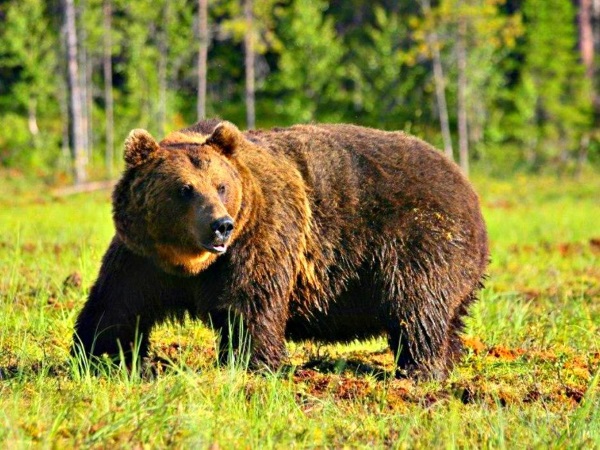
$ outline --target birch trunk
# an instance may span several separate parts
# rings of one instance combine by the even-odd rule
[[[592,107],[597,114],[600,110],[600,99],[595,88],[594,77],[594,34],[592,22],[592,0],[580,0],[578,17],[579,27],[579,43],[581,58],[585,68],[585,74],[591,90],[591,101]],[[589,131],[581,137],[581,142],[578,154],[576,172],[578,177],[582,173],[583,167],[587,161],[589,143],[590,139]]]
[[[245,90],[246,104],[247,129],[255,129],[255,60],[253,31],[253,24],[254,20],[253,15],[253,0],[245,0],[244,5],[244,12],[246,23],[246,31],[244,39],[245,57],[245,62],[246,88]]]
[[[158,132],[160,136],[164,136],[166,127],[167,103],[167,81],[168,47],[168,29],[170,17],[170,9],[168,0],[165,4],[163,14],[161,37],[159,41],[158,85],[159,91],[157,118],[158,126]]]
[[[69,95],[69,113],[70,137],[74,162],[74,172],[76,184],[80,184],[85,182],[87,178],[86,167],[86,157],[84,145],[84,134],[82,126],[82,99],[81,90],[79,84],[79,73],[77,49],[77,38],[75,20],[75,13],[74,0],[63,0],[63,6],[65,17],[65,23],[67,46],[67,56],[68,74],[67,78]]]
[[[86,130],[87,134],[86,138],[87,144],[87,151],[88,161],[92,161],[92,155],[94,147],[93,118],[93,83],[92,79],[93,73],[93,60],[86,47],[84,50],[86,55],[85,78],[85,83],[86,89],[85,89],[86,119],[87,117],[86,126]]]
[[[469,173],[469,152],[468,129],[467,102],[467,76],[466,72],[467,68],[466,40],[467,28],[467,24],[465,18],[460,17],[458,27],[457,52],[458,83],[457,102],[459,153],[459,158],[460,166],[467,177]]]
[[[582,61],[586,70],[586,75],[588,79],[593,80],[594,70],[594,41],[592,21],[592,0],[580,0],[578,19],[579,23],[579,44]]]
[[[198,0],[198,27],[199,37],[198,60],[198,85],[197,112],[198,120],[202,120],[206,118],[206,105],[207,83],[207,57],[209,41],[208,33],[207,12],[207,0]]]
[[[427,34],[428,45],[431,48],[435,89],[441,130],[444,146],[444,152],[448,158],[453,159],[453,155],[452,140],[450,131],[447,102],[445,92],[445,81],[439,48],[439,40],[436,32],[433,30]],[[425,14],[429,15],[431,12],[431,5],[429,0],[421,0],[421,4]]]
[[[86,165],[91,159],[90,151],[89,130],[90,122],[89,118],[90,114],[88,100],[88,85],[87,80],[88,66],[86,46],[87,36],[87,31],[83,23],[84,12],[86,6],[85,1],[79,1],[79,9],[75,9],[76,33],[78,32],[78,44],[79,72],[79,82],[81,98],[81,122],[83,138],[82,143],[86,160]]]
[[[103,41],[104,46],[103,53],[104,94],[105,100],[105,165],[108,177],[111,178],[113,174],[114,154],[114,106],[113,93],[112,70],[112,9],[111,0],[105,0],[103,4]]]

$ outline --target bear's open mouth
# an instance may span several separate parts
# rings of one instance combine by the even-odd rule
[[[215,244],[202,244],[202,247],[208,251],[212,253],[218,254],[222,254],[226,252],[227,248],[228,247],[224,244],[217,245]]]

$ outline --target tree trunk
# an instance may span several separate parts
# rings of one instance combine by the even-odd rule
[[[93,118],[93,60],[90,53],[85,48],[86,56],[85,77],[86,95],[87,127],[86,126],[87,136],[86,142],[88,146],[87,150],[88,160],[91,161],[94,147]]]
[[[466,18],[460,17],[458,27],[457,52],[458,83],[457,96],[457,104],[459,151],[459,158],[460,166],[467,177],[469,173],[468,122],[467,111],[467,78],[466,74],[467,66],[466,43],[467,27]]]
[[[28,102],[28,128],[30,132],[31,136],[31,141],[33,149],[37,151],[40,149],[40,141],[39,128],[37,122],[37,100],[34,96],[30,95]]]
[[[600,111],[600,99],[595,89],[594,76],[594,37],[592,21],[592,0],[580,0],[578,17],[579,27],[579,45],[582,59],[585,69],[585,74],[588,81],[591,92],[591,105],[597,116]],[[588,131],[581,138],[581,143],[577,160],[577,165],[576,176],[580,176],[587,159],[590,136]]]
[[[74,162],[75,183],[80,184],[87,180],[86,166],[86,159],[85,150],[83,142],[84,138],[84,132],[82,126],[82,99],[81,90],[79,84],[79,73],[77,49],[77,36],[76,32],[74,0],[63,0],[63,5],[65,17],[66,36],[67,44],[67,54],[68,74],[67,78],[69,95],[69,113],[70,137]]]
[[[452,140],[450,130],[447,105],[445,93],[445,81],[439,48],[439,42],[437,34],[434,30],[427,34],[428,45],[431,49],[434,75],[434,80],[439,117],[445,153],[448,158],[453,159],[453,155]],[[430,0],[420,0],[425,14],[429,15],[431,12]]]
[[[587,10],[591,16],[589,22],[592,35],[592,45],[596,43],[600,42],[600,0],[591,0],[591,7]],[[595,110],[599,116],[600,114],[600,97],[593,84],[594,102]],[[592,52],[595,48],[592,46]]]
[[[589,133],[584,133],[580,140],[580,144],[578,154],[577,162],[575,171],[575,175],[578,179],[582,177],[584,167],[587,162],[588,153],[590,142],[590,137]]]
[[[245,57],[246,93],[245,91],[246,103],[247,129],[255,129],[255,64],[253,18],[253,0],[245,0],[244,5],[244,12],[246,23],[246,31],[244,39]]]
[[[198,24],[199,38],[198,61],[198,85],[197,112],[198,120],[202,120],[206,118],[206,105],[207,83],[207,57],[209,41],[208,30],[208,21],[207,17],[208,13],[207,0],[198,0]]]
[[[158,117],[158,132],[160,136],[164,136],[166,130],[167,98],[168,42],[168,29],[170,18],[170,1],[165,1],[161,24],[161,36],[158,45],[159,51],[158,74],[158,86],[159,90],[158,103],[158,109],[157,113]]]
[[[88,85],[87,81],[88,66],[86,45],[87,37],[87,31],[83,20],[86,3],[85,1],[79,1],[79,9],[76,8],[76,17],[75,15],[76,25],[78,20],[79,28],[76,27],[76,32],[79,31],[78,47],[79,67],[79,81],[81,96],[81,119],[83,138],[82,144],[83,144],[86,161],[87,164],[91,159],[90,151],[91,145],[89,138],[90,114],[88,100]]]
[[[112,70],[112,9],[111,0],[104,0],[103,7],[103,28],[104,26],[103,37],[104,44],[103,59],[104,87],[105,107],[105,141],[106,145],[105,150],[105,165],[108,177],[111,178],[113,173],[114,153],[114,108],[113,93]]]
[[[578,19],[579,23],[579,44],[582,61],[586,70],[586,75],[589,80],[593,80],[594,70],[594,40],[592,22],[592,0],[580,0]]]
[[[72,169],[71,161],[72,157],[69,144],[70,128],[70,115],[69,98],[67,93],[68,87],[63,84],[65,80],[64,74],[60,74],[64,76],[63,77],[61,85],[58,91],[58,100],[60,109],[61,125],[61,163],[60,167],[66,172]],[[61,57],[66,60],[66,39],[63,43],[64,48],[62,50]],[[61,35],[65,35],[64,25],[61,30]]]
[[[37,122],[37,100],[32,96],[30,96],[28,102],[28,128],[32,137],[34,144],[37,144],[37,138],[39,134],[39,128]]]

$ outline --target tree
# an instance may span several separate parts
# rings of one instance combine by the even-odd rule
[[[198,60],[198,86],[197,109],[197,119],[201,120],[206,118],[206,104],[207,82],[207,56],[209,43],[208,22],[207,24],[208,9],[207,4],[208,0],[198,0],[198,33],[199,37]]]
[[[223,2],[215,2],[212,7],[213,15],[220,18],[215,20],[215,39],[221,43],[213,47],[210,54],[212,77],[211,89],[220,98],[218,114],[240,122],[245,120],[249,128],[253,127],[256,120],[256,112],[264,105],[269,112],[269,117],[263,116],[261,120],[273,118],[271,100],[267,96],[272,86],[264,84],[271,71],[277,71],[276,65],[272,65],[274,54],[280,51],[280,40],[275,29],[279,15],[286,7],[282,7],[278,0],[266,0],[236,1],[228,0]],[[239,58],[242,53],[245,59]]]
[[[586,71],[586,77],[591,81],[593,80],[594,72],[594,41],[592,21],[592,0],[579,0],[578,22],[579,26],[579,45],[582,61]]]
[[[195,117],[197,77],[194,59],[197,49],[194,43],[193,9],[187,0],[139,0],[134,2],[123,2],[122,11],[115,15],[115,26],[124,44],[118,58],[120,63],[116,71],[121,83],[120,89],[121,99],[116,103],[115,112],[121,118],[117,124],[117,132],[124,135],[132,128],[142,127],[157,135],[163,135],[175,126],[186,123],[178,119],[177,125],[173,123],[175,108],[190,111],[188,122]],[[187,89],[179,89],[185,79]]]
[[[124,85],[121,89],[125,95],[119,104],[117,114],[122,118],[121,125],[125,127],[120,131],[124,135],[127,129],[138,127],[149,129],[151,133],[158,134],[160,126],[158,122],[159,116],[157,112],[158,106],[159,80],[158,82],[159,50],[156,40],[159,34],[158,22],[163,10],[162,7],[163,1],[140,0],[124,4],[122,15],[119,21],[119,30],[123,35],[123,41],[128,43],[123,48],[122,57],[126,62],[123,66],[122,76]]]
[[[457,81],[457,101],[456,99],[458,122],[458,150],[460,166],[465,174],[469,176],[469,130],[467,108],[467,22],[465,18],[461,17],[458,22],[458,33],[456,43]]]
[[[169,39],[170,37],[168,28],[171,22],[171,3],[167,0],[162,4],[162,17],[160,30],[156,44],[158,48],[158,96],[157,115],[158,133],[161,137],[165,135],[167,115],[167,93],[169,48]]]
[[[114,161],[114,109],[112,67],[112,4],[111,0],[103,0],[103,64],[104,86],[105,114],[105,165],[108,177],[112,177]]]
[[[75,18],[75,9],[73,0],[63,0],[63,6],[67,45],[68,84],[69,100],[70,136],[74,161],[75,183],[80,184],[86,181],[87,177],[86,167],[87,157],[84,146],[85,132],[82,123],[82,97],[81,93],[78,60],[77,36]]]
[[[436,32],[438,45],[432,49],[439,48],[439,58],[444,62],[448,96],[449,112],[456,112],[448,118],[451,123],[456,123],[459,146],[459,160],[464,172],[468,173],[471,149],[478,150],[480,156],[484,152],[485,138],[498,129],[495,116],[502,94],[503,75],[499,67],[502,61],[509,56],[510,51],[515,45],[515,41],[521,30],[518,16],[510,15],[502,12],[501,8],[504,4],[504,0],[440,0],[436,7],[425,13],[423,21],[415,21],[415,38],[417,42],[416,49],[421,53],[420,48],[424,46],[427,51],[431,45],[431,33]],[[442,77],[436,74],[434,56],[434,80]],[[435,82],[437,92],[440,82]]]
[[[537,169],[545,162],[552,161],[564,167],[573,152],[578,148],[583,131],[590,126],[589,86],[585,83],[584,69],[576,52],[577,34],[575,27],[575,9],[571,3],[560,0],[526,0],[523,6],[523,12],[526,25],[525,38],[520,50],[524,60],[520,72],[520,83],[516,92],[518,97],[526,95],[530,97],[535,109],[520,109],[521,104],[515,102],[516,110],[512,116],[513,126],[521,136],[528,136],[529,142],[523,142],[530,145],[528,162],[532,168]]]
[[[426,65],[417,63],[410,27],[400,14],[388,11],[381,7],[373,9],[373,20],[357,25],[361,28],[346,36],[343,46],[349,50],[343,54],[342,83],[350,84],[346,98],[341,98],[335,106],[348,112],[342,119],[380,128],[395,130],[402,129],[416,133],[426,133],[429,126],[432,109],[425,87],[429,69]],[[347,102],[352,102],[347,106],[343,104]]]
[[[306,122],[314,120],[333,121],[339,120],[343,113],[332,106],[343,97],[344,91],[341,80],[344,75],[344,68],[341,64],[344,51],[342,42],[336,34],[332,18],[325,15],[327,3],[322,0],[307,2],[295,0],[282,16],[278,32],[283,45],[278,62],[278,70],[272,79],[270,90],[278,97],[285,97],[285,102],[278,101],[274,110],[279,113],[284,121],[295,122]]]
[[[3,24],[0,28],[0,67],[7,69],[13,78],[1,76],[3,84],[10,86],[10,94],[6,103],[6,109],[26,117],[27,131],[29,135],[28,143],[36,152],[41,150],[40,129],[38,121],[40,110],[48,110],[53,96],[57,93],[56,84],[57,53],[56,55],[57,40],[55,33],[46,17],[45,2],[41,0],[24,0],[9,3],[5,12]],[[7,122],[3,120],[3,126],[8,127]],[[11,134],[18,131],[13,129]]]
[[[246,116],[247,128],[251,129],[255,127],[255,66],[254,35],[254,23],[253,0],[244,0],[244,15],[246,23],[246,30],[244,38],[245,70],[245,78]]]
[[[452,142],[449,123],[448,112],[445,90],[446,81],[444,75],[440,53],[439,44],[439,40],[435,24],[431,24],[426,32],[426,40],[432,56],[434,80],[439,118],[444,145],[444,152],[448,158],[453,159],[453,153]],[[426,16],[431,16],[432,12],[429,0],[421,0],[422,7]]]
[[[86,19],[88,15],[88,4],[87,0],[80,0],[75,7],[75,19],[77,38],[77,50],[78,60],[79,86],[81,97],[81,111],[82,143],[86,157],[86,165],[92,158],[92,152],[93,148],[91,110],[92,112],[92,84],[91,80],[92,66],[88,52],[88,28],[86,25]]]
[[[465,174],[469,175],[469,151],[468,128],[467,97],[467,28],[467,18],[461,15],[458,20],[456,47],[457,59],[457,111],[458,131],[459,153],[459,164]]]

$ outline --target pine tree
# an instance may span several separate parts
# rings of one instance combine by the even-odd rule
[[[538,167],[546,161],[551,160],[563,164],[569,159],[569,155],[577,149],[582,132],[590,123],[589,90],[584,77],[584,68],[580,62],[577,52],[577,31],[575,25],[575,9],[571,2],[562,0],[526,0],[523,6],[523,12],[526,28],[525,39],[521,50],[524,60],[520,75],[521,80],[516,96],[528,96],[533,103],[533,108],[515,101],[516,111],[512,118],[517,127],[517,136],[528,148],[528,161],[533,168]]]
[[[278,63],[278,71],[272,81],[272,90],[278,90],[278,96],[285,96],[285,101],[275,105],[275,111],[279,113],[284,121],[298,122],[339,120],[343,113],[332,106],[344,93],[340,82],[344,69],[341,63],[344,51],[341,40],[336,34],[333,20],[325,14],[327,3],[322,0],[316,0],[309,2],[294,0],[290,7],[286,10],[279,27],[280,37],[283,46]]]
[[[2,79],[1,85],[11,91],[2,101],[2,110],[26,117],[26,128],[29,135],[29,144],[37,153],[41,144],[38,120],[40,112],[56,110],[52,106],[56,94],[58,81],[56,76],[58,56],[56,51],[57,45],[57,37],[46,15],[47,13],[44,0],[24,0],[9,2],[4,13],[4,19],[0,28],[0,69],[6,69],[11,76]],[[13,135],[21,134],[19,130],[11,129]],[[4,127],[8,126],[7,121],[2,121]]]

